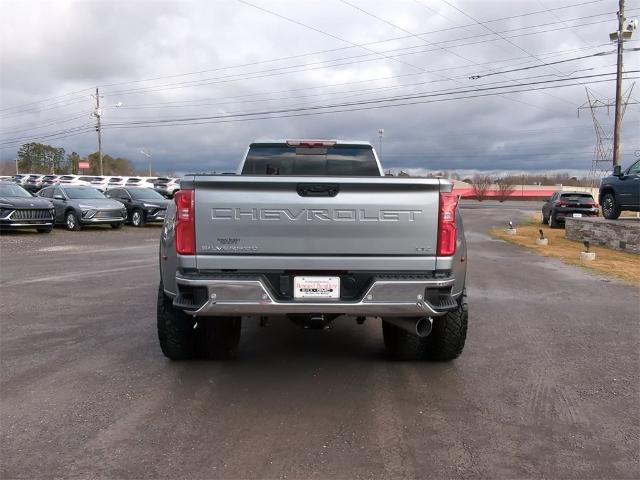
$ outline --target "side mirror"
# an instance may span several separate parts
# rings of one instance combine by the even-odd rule
[[[620,165],[616,165],[614,166],[613,175],[619,177],[620,179],[623,175],[622,170],[621,172],[621,167]]]
[[[60,195],[61,194],[57,194],[53,196],[54,199],[59,200],[65,200],[64,196]]]

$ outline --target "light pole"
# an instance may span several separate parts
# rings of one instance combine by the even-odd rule
[[[379,159],[382,160],[382,140],[384,133],[384,129],[380,128],[378,129],[379,143]]]
[[[93,114],[96,118],[96,130],[98,138],[99,171],[101,176],[104,176],[103,165],[102,149],[101,130],[101,117],[104,109],[100,105],[100,98],[99,89],[97,86],[94,97],[96,101],[96,105]],[[118,108],[122,106],[122,102],[119,102],[111,106]]]
[[[151,171],[151,159],[152,155],[149,153],[143,150],[140,150],[140,153],[145,156],[147,157],[148,163],[148,176],[150,177],[152,176]]]

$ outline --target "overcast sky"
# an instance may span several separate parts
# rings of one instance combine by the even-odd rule
[[[384,128],[382,159],[385,167],[436,170],[589,170],[596,140],[590,111],[577,109],[587,100],[584,83],[589,81],[596,97],[607,102],[614,94],[614,76],[616,55],[589,56],[615,50],[607,35],[616,29],[617,0],[397,0],[393,1],[341,0],[153,1],[1,1],[0,6],[1,66],[0,159],[13,159],[20,142],[41,141],[86,155],[97,150],[96,132],[92,130],[93,90],[99,85],[104,107],[103,153],[128,157],[141,169],[147,162],[140,149],[151,153],[155,170],[166,171],[233,171],[251,140],[269,138],[331,138],[368,140],[378,147],[378,128]],[[624,120],[622,162],[626,166],[640,155],[640,105],[629,105]],[[640,70],[640,52],[626,53],[625,70]],[[627,1],[627,17],[640,17],[640,1]],[[597,112],[608,132],[614,116],[602,108]],[[508,94],[494,87],[544,81],[510,88],[523,91]],[[522,69],[584,56],[590,57],[536,68]],[[640,31],[625,48],[639,48]],[[176,119],[173,124],[143,123]],[[633,94],[640,99],[640,84]]]

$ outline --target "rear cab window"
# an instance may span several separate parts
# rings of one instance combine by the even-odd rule
[[[282,175],[305,176],[362,176],[381,177],[381,172],[374,154],[373,149],[370,145],[342,145],[338,144],[322,146],[291,145],[286,143],[254,143],[250,147],[242,169],[241,175]]]

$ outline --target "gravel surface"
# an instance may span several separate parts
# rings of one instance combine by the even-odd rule
[[[96,228],[77,233],[57,229],[50,235],[27,233],[0,235],[0,372],[1,478],[81,477],[86,478],[454,478],[639,478],[639,290],[487,237],[486,229],[521,219],[540,204],[462,204],[469,247],[468,291],[471,315],[467,346],[461,358],[451,363],[393,362],[385,358],[379,321],[368,320],[363,326],[339,318],[328,332],[303,330],[286,321],[272,321],[268,328],[259,328],[256,322],[244,322],[239,358],[231,362],[172,363],[162,356],[157,343],[155,327],[158,227]]]

